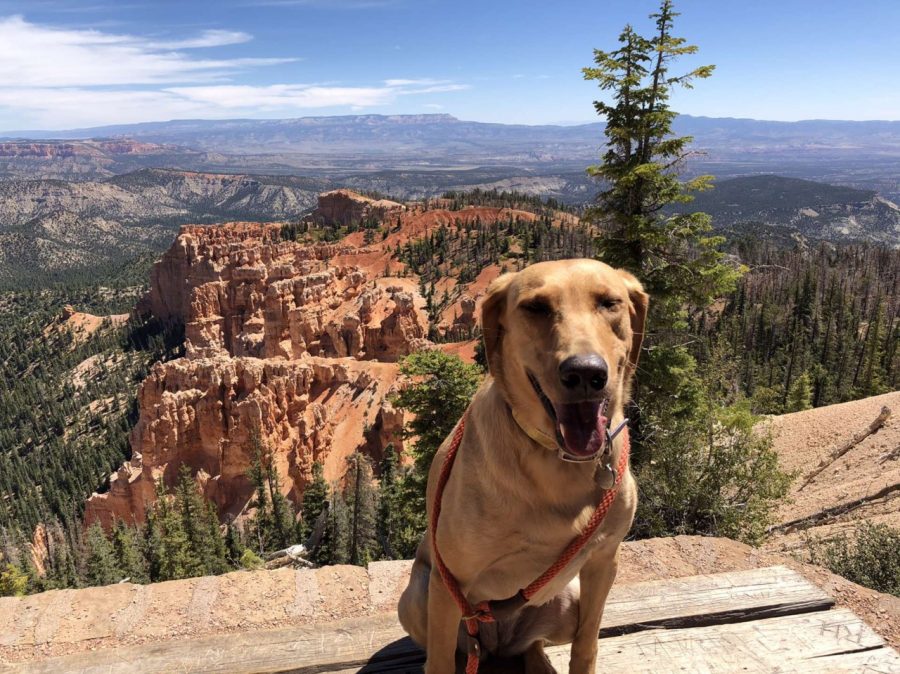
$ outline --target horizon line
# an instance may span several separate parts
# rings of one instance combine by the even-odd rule
[[[417,117],[448,118],[458,122],[507,126],[546,127],[573,127],[603,124],[604,120],[584,121],[532,123],[483,121],[472,119],[461,119],[450,113],[398,113],[394,114],[370,113],[360,114],[311,115],[295,117],[270,117],[176,118],[164,120],[133,122],[53,129],[20,129],[0,130],[0,137],[29,139],[25,134],[34,133],[47,134],[57,132],[76,132],[110,128],[197,122],[276,122],[310,120],[368,118],[400,118]],[[761,119],[749,117],[698,115],[686,113],[678,113],[678,117],[698,119],[737,121],[783,124],[797,124],[819,122],[860,124],[875,123],[900,123],[900,119],[858,119],[806,118],[794,120]],[[53,140],[51,137],[43,140]]]

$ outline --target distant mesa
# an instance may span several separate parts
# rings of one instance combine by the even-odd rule
[[[357,225],[367,220],[383,220],[392,214],[406,210],[406,206],[400,203],[386,199],[374,199],[346,189],[337,189],[319,195],[317,208],[312,213],[310,219],[313,222],[341,227],[353,224]]]

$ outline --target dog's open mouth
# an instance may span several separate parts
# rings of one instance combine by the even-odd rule
[[[573,456],[588,457],[598,454],[603,446],[608,423],[606,415],[608,404],[608,398],[570,403],[553,403],[543,391],[535,376],[528,372],[528,377],[537,395],[551,419],[554,421],[558,444]]]

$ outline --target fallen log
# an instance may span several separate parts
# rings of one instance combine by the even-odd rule
[[[767,533],[790,533],[799,529],[805,529],[815,525],[828,524],[835,522],[841,517],[859,508],[881,500],[886,502],[900,495],[900,483],[883,488],[874,494],[828,508],[822,510],[808,516],[777,525],[772,526],[767,529]]]
[[[314,565],[307,559],[308,551],[304,545],[300,544],[290,546],[282,550],[276,551],[266,555],[265,568],[269,570],[291,565],[302,567],[311,567]]]
[[[833,451],[824,459],[820,463],[806,478],[802,485],[797,490],[801,491],[807,486],[830,465],[868,437],[879,430],[891,417],[892,412],[887,406],[883,406],[880,413],[872,423],[866,429],[861,432],[856,434],[851,440]]]

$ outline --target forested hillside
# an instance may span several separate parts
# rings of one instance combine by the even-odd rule
[[[757,412],[779,414],[876,395],[898,389],[900,379],[900,251],[868,245],[820,245],[811,249],[804,246],[785,248],[748,239],[735,246],[741,261],[750,268],[720,314],[717,310],[706,313],[701,322],[712,344],[723,350],[724,360],[744,395],[751,397]]]
[[[0,293],[0,554],[29,565],[23,554],[36,526],[42,523],[52,540],[49,550],[60,555],[58,566],[62,573],[73,561],[71,551],[81,545],[80,519],[85,497],[103,484],[108,473],[130,454],[127,435],[135,420],[134,392],[153,362],[174,355],[180,339],[154,323],[127,317],[142,291],[148,267],[146,260],[138,260],[91,282],[76,280],[38,290]],[[120,314],[114,322],[108,314]],[[70,317],[74,305],[79,312]]]

